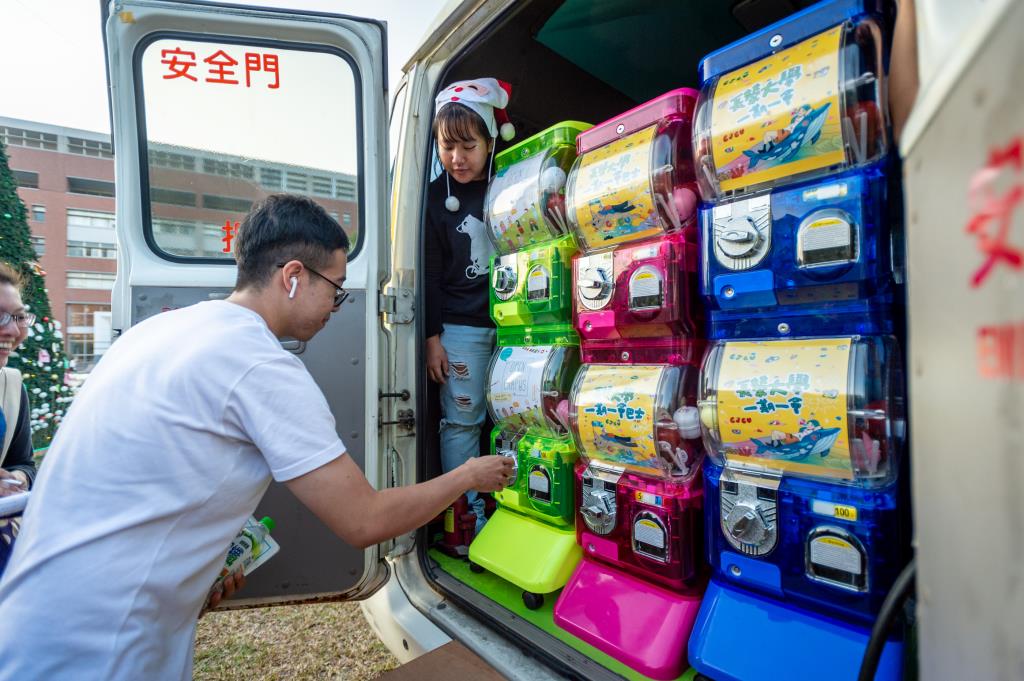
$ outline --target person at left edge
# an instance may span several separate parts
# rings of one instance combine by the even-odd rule
[[[0,341],[0,407],[2,419],[0,437],[3,443],[0,455],[0,497],[27,491],[31,488],[36,474],[31,438],[29,398],[20,373],[7,365],[10,357],[27,337],[28,329],[35,321],[35,315],[26,309],[21,297],[22,279],[16,270],[7,263],[0,262]]]

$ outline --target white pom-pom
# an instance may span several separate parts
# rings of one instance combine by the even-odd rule
[[[512,123],[508,122],[504,122],[499,129],[499,134],[502,139],[507,142],[512,140],[515,135],[515,128]]]
[[[558,166],[552,166],[547,168],[542,172],[541,179],[541,186],[544,191],[552,193],[559,191],[563,188],[566,180],[566,173]]]
[[[454,213],[458,211],[461,205],[459,199],[453,195],[449,195],[446,199],[444,204],[446,209],[451,212]]]

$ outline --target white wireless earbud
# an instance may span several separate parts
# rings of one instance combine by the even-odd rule
[[[290,282],[291,280],[291,288],[288,296],[290,300],[293,299],[295,295],[297,288],[297,277],[291,277]]]

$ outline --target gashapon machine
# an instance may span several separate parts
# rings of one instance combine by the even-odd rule
[[[686,646],[707,576],[701,558],[703,530],[701,467],[703,453],[696,397],[699,363],[703,348],[703,331],[697,292],[698,253],[696,240],[698,199],[692,160],[692,119],[698,92],[679,88],[582,133],[577,139],[579,156],[569,176],[568,214],[584,253],[574,259],[575,325],[581,336],[583,365],[573,387],[568,416],[581,458],[577,466],[577,535],[584,557],[554,607],[555,624],[649,677],[675,679],[686,669]]]
[[[545,595],[562,588],[581,558],[574,531],[576,447],[569,433],[566,412],[571,385],[579,366],[579,340],[571,324],[571,260],[577,249],[565,216],[565,180],[575,158],[575,136],[589,125],[568,121],[545,130],[496,156],[496,173],[485,202],[485,217],[497,252],[492,259],[491,314],[498,327],[498,347],[489,368],[488,407],[496,426],[492,433],[492,452],[515,459],[517,472],[507,488],[495,494],[498,508],[468,549],[473,569],[486,569],[523,589],[523,601],[531,610],[542,606]]]
[[[706,541],[712,576],[689,646],[691,665],[715,681],[773,679],[855,679],[881,602],[910,556],[909,507],[904,451],[905,413],[899,342],[899,246],[898,191],[889,154],[884,64],[888,3],[866,0],[836,0],[816,5],[705,58],[695,130],[695,157],[702,196],[702,291],[708,306],[710,346],[702,368],[698,401],[709,460],[704,465]],[[876,679],[900,679],[903,647],[898,636],[886,642]],[[737,648],[737,626],[745,633],[746,648]]]
[[[589,128],[589,124],[570,121],[557,124],[504,151],[495,158],[496,173],[485,198],[485,213],[489,236],[496,249],[491,268],[491,315],[498,328],[498,344],[507,346],[544,337],[568,338],[564,332],[571,327],[571,260],[578,247],[568,224],[565,200],[567,174],[576,158],[575,138],[579,133]]]

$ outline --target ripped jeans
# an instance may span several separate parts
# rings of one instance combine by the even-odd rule
[[[440,340],[447,354],[449,368],[446,382],[440,388],[442,415],[440,426],[441,469],[447,473],[480,453],[481,428],[486,416],[487,369],[494,349],[496,334],[495,329],[449,324],[444,324]],[[486,521],[484,514],[485,502],[476,491],[468,491],[467,496],[470,505],[477,517],[476,530],[480,531]]]

